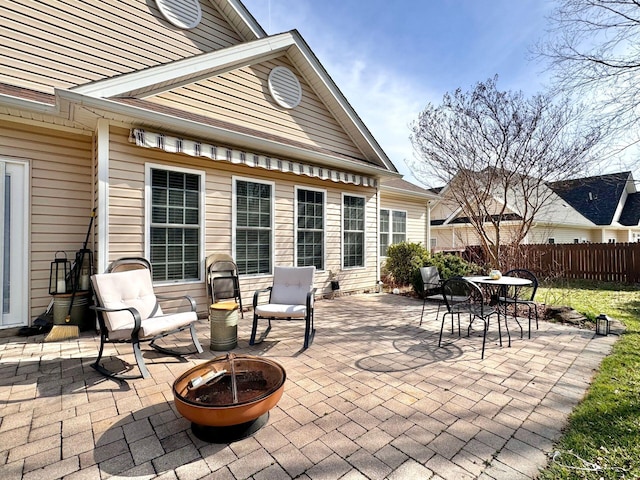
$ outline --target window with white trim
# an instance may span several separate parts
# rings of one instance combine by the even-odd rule
[[[273,183],[235,179],[234,190],[235,252],[234,256],[240,274],[248,275],[255,274],[270,274],[272,270],[272,243],[273,221]]]
[[[307,266],[314,266],[319,270],[324,270],[324,239],[325,211],[324,200],[325,196],[323,191],[298,188],[296,192],[296,263],[298,267]]]
[[[365,197],[346,195],[343,196],[343,268],[364,267],[365,229]]]
[[[380,209],[380,254],[383,258],[386,256],[389,245],[400,243],[406,241],[406,211],[384,209]]]
[[[200,264],[203,221],[203,195],[204,173],[192,170],[147,165],[146,170],[147,195],[146,202],[148,206],[147,224],[149,257],[153,268],[153,280],[160,282],[195,281],[201,280]]]

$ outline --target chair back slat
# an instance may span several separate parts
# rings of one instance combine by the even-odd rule
[[[433,266],[428,266],[426,267],[421,267],[420,271],[425,291],[426,290],[433,289],[441,287],[441,279],[437,267]]]
[[[524,269],[514,269],[507,272],[505,275],[530,280],[532,285],[519,286],[517,287],[510,287],[506,296],[514,298],[517,296],[520,300],[533,301],[539,285],[538,279],[531,271]]]
[[[112,273],[131,270],[138,269],[147,269],[152,271],[152,267],[149,261],[143,257],[123,257],[111,262],[107,269],[107,273]]]
[[[301,267],[280,267],[276,266],[274,269],[273,284],[269,303],[274,304],[297,305],[306,305],[307,294],[313,289],[315,266]]]
[[[453,278],[446,281],[443,285],[443,294],[448,311],[451,311],[455,305],[464,304],[472,304],[472,289],[473,285],[461,278]]]

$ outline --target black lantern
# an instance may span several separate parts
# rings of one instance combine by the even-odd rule
[[[329,276],[330,284],[332,292],[334,292],[340,289],[339,281],[338,278],[337,274],[330,270],[329,271]]]
[[[54,260],[51,264],[50,271],[49,294],[53,295],[66,293],[68,285],[67,284],[67,280],[69,279],[70,263],[67,258],[65,252],[61,251],[57,251]]]
[[[93,268],[93,252],[89,249],[81,249],[76,254],[74,277],[74,290],[86,291],[89,290],[90,278]]]
[[[610,331],[610,320],[608,316],[604,314],[601,314],[596,317],[596,335],[602,335],[607,336]]]

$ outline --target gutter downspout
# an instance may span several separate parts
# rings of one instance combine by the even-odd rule
[[[426,247],[430,254],[431,252],[432,254],[431,239],[431,230],[430,226],[431,218],[430,212],[431,206],[431,201],[427,199],[426,206],[426,224],[425,228],[426,232],[425,231],[426,243]]]
[[[378,284],[377,282],[381,279],[380,242],[380,221],[379,217],[381,205],[380,197],[381,193],[381,182],[379,178],[378,180],[376,190],[376,226],[375,230],[376,232],[376,238],[375,242],[376,246],[376,277],[375,281],[376,283],[374,291],[377,291]]]

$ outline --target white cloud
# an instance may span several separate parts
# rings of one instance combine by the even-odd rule
[[[417,119],[419,113],[429,101],[439,101],[433,92],[414,84],[411,79],[403,77],[401,73],[386,68],[380,63],[333,48],[333,41],[322,42],[322,48],[316,52],[323,65],[379,144],[406,179],[414,182],[408,163],[404,161],[413,159],[413,150],[410,140],[410,124]]]

